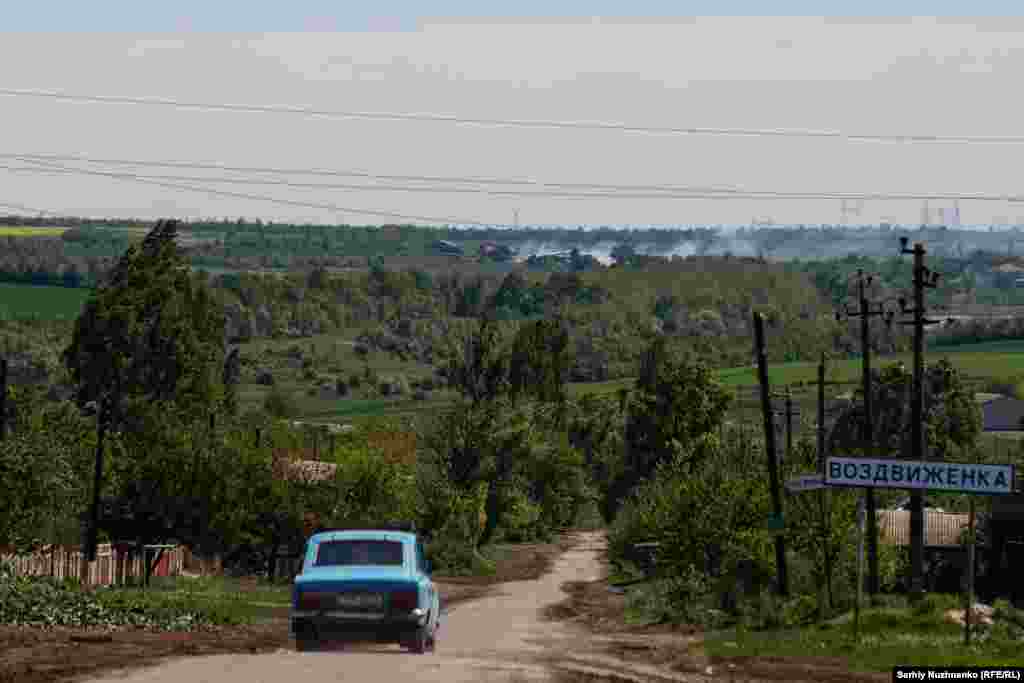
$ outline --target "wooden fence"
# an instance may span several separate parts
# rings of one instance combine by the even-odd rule
[[[965,514],[940,512],[926,509],[925,520],[925,545],[931,547],[949,547],[960,546],[961,531],[968,527],[969,516]],[[902,546],[910,545],[910,512],[902,510],[879,510],[879,537],[881,542]]]
[[[80,579],[85,585],[96,586],[124,585],[128,579],[141,579],[145,572],[142,553],[132,553],[120,546],[116,548],[109,544],[100,544],[97,548],[96,561],[86,563],[79,547],[59,546],[48,546],[30,555],[0,554],[0,559],[10,564],[18,575],[51,576],[59,579],[70,578]],[[151,576],[179,576],[182,572],[184,561],[184,547],[165,549]],[[158,551],[154,548],[147,548],[147,554],[151,560]]]

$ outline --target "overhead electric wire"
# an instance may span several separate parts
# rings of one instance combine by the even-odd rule
[[[0,209],[23,211],[24,212],[40,214],[59,215],[57,212],[30,207],[21,204],[4,201],[0,201]]]
[[[495,196],[570,198],[667,198],[684,197],[687,195],[659,194],[643,194],[637,195],[602,192],[496,190],[484,188],[374,185],[363,185],[339,183],[308,183],[277,179],[231,178],[217,177],[132,174],[139,178],[176,182],[199,182],[219,184],[266,185],[302,189],[367,191],[486,194]],[[72,174],[88,169],[66,168],[62,170],[55,169],[44,171],[38,168],[0,166],[0,168],[14,172]],[[713,192],[705,187],[694,191]],[[20,160],[26,163],[34,163],[26,158]]]
[[[211,111],[290,114],[327,118],[400,121],[442,122],[469,125],[507,127],[604,130],[647,134],[803,138],[835,139],[866,142],[1020,144],[1024,143],[1024,136],[990,136],[847,133],[831,130],[735,128],[672,126],[644,126],[621,123],[601,122],[480,118],[440,114],[349,111],[275,105],[253,105],[199,102],[162,98],[77,94],[52,91],[0,88],[0,95],[15,97],[34,97],[79,102],[160,106]]]
[[[264,173],[282,175],[298,175],[340,177],[354,177],[400,181],[494,185],[522,185],[557,188],[584,188],[634,191],[690,191],[696,188],[661,185],[633,185],[568,182],[545,182],[521,178],[515,179],[487,177],[377,174],[362,171],[342,170],[304,169],[252,166],[234,166],[202,162],[160,161],[99,158],[81,155],[29,154],[9,152],[0,152],[0,158],[12,158],[22,160],[67,161],[106,165],[145,166],[202,170],[215,170],[245,173]],[[696,189],[700,191],[715,192],[739,189],[732,186],[710,186]]]
[[[56,165],[26,157],[13,157],[23,162],[43,167],[17,167],[0,165],[0,169],[31,174],[80,174],[130,178],[154,183],[181,182],[221,183],[251,185],[271,185],[291,188],[329,190],[489,194],[487,195],[542,198],[597,199],[635,199],[654,200],[677,199],[767,199],[840,200],[847,199],[879,201],[958,200],[1018,203],[1024,201],[1024,195],[973,194],[957,193],[882,193],[858,192],[747,190],[735,189],[713,191],[706,188],[691,188],[679,187],[660,193],[531,191],[433,187],[359,185],[335,183],[305,183],[274,179],[228,178],[111,173]]]
[[[424,216],[353,207],[344,207],[327,203],[300,201],[274,197],[170,183],[145,179],[134,174],[112,173],[79,169],[64,169],[80,174],[118,179],[174,189],[227,197],[257,201],[262,201],[303,208],[311,208],[346,214],[363,215],[438,223],[489,226],[495,224],[470,220]],[[11,167],[0,166],[0,169],[11,170]],[[55,169],[63,169],[63,167],[52,165]],[[43,162],[34,162],[39,164],[50,165]]]

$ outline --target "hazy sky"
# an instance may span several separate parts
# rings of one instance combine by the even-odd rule
[[[0,3],[0,89],[370,112],[441,114],[462,117],[623,123],[636,126],[838,130],[849,133],[1024,137],[1019,75],[1024,72],[1024,18],[982,18],[640,17],[675,12],[743,15],[765,3],[631,2],[634,18],[566,16],[612,12],[623,3],[518,2],[514,11],[533,18],[486,17],[470,2],[429,3],[430,19],[412,2],[374,2],[372,12],[344,9],[336,2],[247,3],[182,1],[167,4],[116,2]],[[878,143],[825,139],[640,134],[621,131],[470,126],[447,122],[363,120],[0,96],[0,154],[44,154],[340,171],[382,175],[504,178],[554,183],[725,186],[757,191],[1017,194],[1024,144]],[[112,178],[14,172],[26,164],[4,156],[0,170],[0,201],[68,213],[116,216],[239,217],[361,223],[395,222],[354,210],[379,210],[448,220],[511,223],[517,209],[520,223],[737,223],[770,218],[778,222],[839,222],[839,200],[679,200],[489,196],[484,194],[280,187],[178,180],[172,182],[352,209],[331,211],[163,188]],[[960,208],[964,223],[1024,217],[1024,203],[963,201]],[[934,13],[955,8],[952,2],[867,2],[830,4],[860,12]],[[922,202],[866,201],[862,220],[919,221]],[[289,175],[291,182],[442,188],[441,183]],[[93,170],[225,178],[221,171],[90,166]],[[820,10],[820,2],[771,3],[780,15]],[[974,12],[991,14],[1013,10],[1009,3],[972,4]],[[253,180],[252,171],[230,177]]]

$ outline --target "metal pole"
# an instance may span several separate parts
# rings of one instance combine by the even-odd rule
[[[782,520],[783,511],[779,480],[770,394],[765,353],[763,322],[760,313],[754,313],[755,350],[757,357],[761,400],[766,441],[772,502],[775,515],[778,520]],[[788,593],[784,535],[780,532],[775,537],[778,588],[780,596],[787,597]]]

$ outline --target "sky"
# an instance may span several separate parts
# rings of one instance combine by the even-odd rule
[[[871,142],[836,138],[641,133],[622,130],[471,125],[435,120],[388,120],[57,99],[25,93],[171,100],[188,103],[513,120],[610,123],[641,127],[816,130],[872,135],[1023,136],[1018,76],[1024,68],[1024,17],[999,16],[1014,9],[1008,2],[972,3],[973,17],[913,16],[957,10],[952,2],[829,3],[829,7],[873,15],[857,18],[802,16],[823,6],[806,2],[772,2],[776,16],[745,16],[763,12],[764,2],[632,2],[630,17],[613,16],[623,3],[519,2],[485,17],[476,2],[432,2],[377,2],[367,11],[336,2],[247,3],[182,1],[165,4],[104,1],[0,4],[0,205],[87,216],[247,218],[338,223],[637,224],[840,223],[844,216],[840,199],[666,199],[635,191],[630,196],[566,197],[524,183],[723,187],[759,192],[1019,195],[1016,179],[1024,144]],[[23,154],[292,170],[287,175],[181,167],[161,168],[62,161],[59,174],[14,158]],[[875,200],[846,205],[848,222],[920,222],[922,200]],[[1022,202],[962,200],[959,211],[963,223],[1024,222]],[[518,180],[519,184],[450,184],[449,178]],[[124,173],[149,174],[146,184],[124,177]],[[931,201],[929,209],[952,208],[952,201]],[[533,196],[494,193],[519,189]]]

